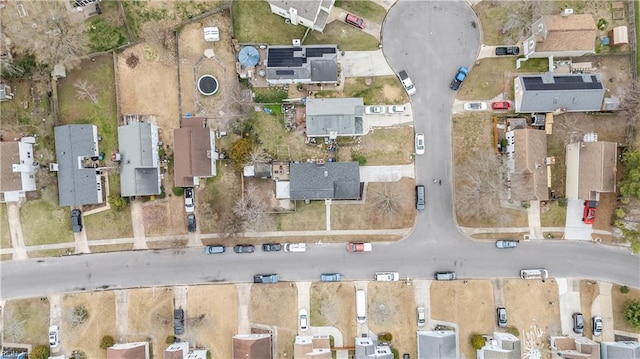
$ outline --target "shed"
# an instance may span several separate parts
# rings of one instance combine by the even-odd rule
[[[608,35],[611,40],[610,46],[621,46],[629,43],[628,29],[627,26],[618,26],[610,30]]]

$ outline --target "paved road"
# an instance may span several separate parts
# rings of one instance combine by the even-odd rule
[[[375,270],[398,270],[402,278],[431,278],[435,270],[456,270],[460,278],[517,277],[521,268],[545,267],[553,277],[574,277],[594,279],[640,287],[640,261],[627,250],[590,243],[561,241],[545,242],[541,241],[523,242],[514,250],[497,250],[493,243],[469,241],[457,229],[453,213],[451,181],[452,177],[451,111],[454,95],[447,86],[458,66],[472,64],[480,44],[478,30],[470,25],[475,18],[465,2],[421,2],[401,0],[391,9],[385,22],[383,40],[385,54],[394,70],[407,69],[419,92],[412,99],[417,131],[426,133],[426,155],[417,157],[417,180],[427,186],[428,200],[427,209],[419,214],[415,230],[408,239],[395,244],[375,244],[373,252],[354,254],[346,252],[343,244],[312,244],[306,253],[257,253],[240,257],[232,252],[214,256],[203,255],[201,248],[162,251],[152,250],[110,254],[106,253],[6,262],[1,263],[1,298],[10,298],[49,295],[59,293],[133,287],[250,281],[255,273],[279,273],[283,281],[317,280],[322,272],[339,272],[348,280],[370,280]],[[432,178],[442,178],[442,185],[433,184]]]

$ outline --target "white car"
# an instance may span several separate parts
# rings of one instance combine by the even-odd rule
[[[193,188],[185,188],[184,193],[185,207],[185,211],[188,213],[193,213],[195,209],[194,199],[193,192]]]
[[[423,155],[425,152],[425,139],[424,134],[420,133],[415,134],[415,153],[418,155]]]
[[[488,107],[486,102],[468,102],[464,104],[464,109],[468,111],[482,111],[487,110]]]
[[[417,309],[417,326],[419,327],[423,327],[426,323],[426,319],[425,310],[424,306],[418,306]]]
[[[49,344],[51,349],[54,349],[58,347],[60,342],[59,339],[59,327],[55,325],[49,327]]]
[[[409,96],[411,96],[415,94],[416,93],[416,89],[414,85],[405,70],[401,70],[398,74],[399,79],[401,80],[402,84],[406,91]]]
[[[365,109],[365,113],[368,114],[383,114],[386,112],[386,108],[383,106],[367,106]]]
[[[405,112],[406,108],[405,106],[393,105],[392,106],[388,106],[388,113],[391,114],[397,113],[401,113]]]
[[[308,327],[308,314],[306,309],[300,309],[299,314],[299,321],[300,331],[307,331]]]
[[[375,280],[378,281],[388,282],[393,281],[398,281],[399,279],[399,273],[397,272],[376,272],[375,275]]]

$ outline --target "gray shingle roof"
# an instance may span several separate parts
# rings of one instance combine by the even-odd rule
[[[568,111],[597,111],[601,109],[605,93],[605,89],[602,83],[600,74],[572,74],[556,75],[552,73],[546,73],[539,75],[525,75],[519,76],[515,79],[516,97],[516,112],[530,113],[535,112],[552,112],[562,108]],[[521,98],[517,99],[520,91]]]
[[[59,201],[61,206],[68,206],[103,203],[102,195],[99,191],[100,178],[95,168],[87,168],[83,167],[81,159],[87,157],[98,156],[97,126],[88,124],[76,124],[56,127],[54,130],[55,134],[56,159],[59,168],[58,175]]]
[[[418,332],[418,359],[445,359],[456,358],[457,356],[456,340],[455,333],[451,331],[435,331],[431,332]]]
[[[119,152],[121,156],[120,170],[121,188],[121,196],[125,197],[151,195],[155,195],[160,194],[160,167],[158,149],[158,126],[147,123],[134,123],[129,125],[118,127],[118,134]]]
[[[636,341],[623,341],[621,342],[605,342],[601,343],[602,359],[640,359],[640,344]]]
[[[267,69],[267,81],[272,84],[309,83],[334,83],[338,81],[338,50],[336,45],[310,45],[297,47],[289,46],[270,46],[267,50],[266,71]]]
[[[363,120],[364,106],[362,98],[324,98],[322,99],[307,99],[306,104],[306,135],[310,137],[325,137],[334,132],[339,136],[351,136],[364,134]]]
[[[356,162],[329,162],[324,164],[306,163],[292,163],[290,169],[290,200],[296,200],[348,199],[360,199],[360,187],[359,164]]]

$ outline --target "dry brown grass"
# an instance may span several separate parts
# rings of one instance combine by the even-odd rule
[[[529,232],[520,232],[518,233],[480,233],[471,235],[472,238],[476,239],[489,240],[512,239],[521,239],[525,237],[523,236],[529,234]]]
[[[536,325],[543,330],[545,336],[562,334],[560,322],[560,314],[558,296],[558,289],[556,281],[552,279],[544,282],[536,280],[507,280],[504,282],[503,289],[505,304],[509,317],[509,324],[514,325],[518,328],[521,334],[530,329],[531,325]]]
[[[3,309],[3,330],[2,339],[7,342],[22,343],[28,343],[36,345],[42,344],[47,345],[47,336],[49,324],[49,313],[50,305],[48,300],[41,300],[41,298],[30,298],[32,299],[13,300],[7,301]]]
[[[297,290],[293,283],[282,282],[277,284],[260,285],[253,285],[251,289],[251,294],[249,316],[251,323],[266,325],[277,328],[277,346],[278,350],[277,357],[280,358],[287,356],[292,356],[294,339],[297,334],[298,319],[297,302]]]
[[[408,352],[413,353],[417,352],[416,341],[415,311],[414,288],[408,285],[403,281],[386,283],[373,282],[369,283],[367,294],[367,320],[369,329],[377,334],[384,332],[390,332],[393,336],[392,344],[401,353]],[[351,303],[355,303],[352,299]]]
[[[157,348],[164,346],[164,341],[166,337],[173,334],[173,303],[174,297],[173,288],[152,288],[132,290],[128,292],[128,312],[127,335],[138,338],[150,338],[154,344],[154,351],[159,354],[164,348]],[[190,314],[187,307],[184,314],[189,318]]]
[[[620,286],[614,284],[612,287],[612,301],[613,313],[614,329],[634,333],[640,333],[640,329],[635,328],[628,324],[624,318],[624,310],[626,305],[629,301],[636,300],[640,300],[640,290],[633,288],[629,287],[630,291],[626,295],[620,292]]]
[[[363,137],[359,143],[344,145],[339,148],[338,157],[338,161],[352,161],[351,156],[352,152],[356,152],[364,156],[367,160],[366,165],[398,165],[411,164],[410,154],[414,153],[414,145],[413,141],[414,131],[412,127],[398,127],[392,128],[375,129]]]
[[[184,209],[183,199],[180,197],[172,196],[162,200],[144,203],[143,210],[145,233],[148,236],[158,236],[182,234],[186,234],[187,230],[186,221],[186,215]]]
[[[355,306],[355,289],[352,282],[329,283],[315,282],[310,286],[310,308],[309,313],[311,326],[332,326],[337,328],[343,333],[344,346],[350,346],[351,341],[357,334],[356,330],[357,326],[355,318],[356,317]]]
[[[207,348],[214,358],[232,358],[232,342],[230,338],[238,332],[238,297],[236,285],[215,285],[213,286],[201,286],[189,287],[187,299],[187,339],[191,345]],[[226,337],[230,340],[220,340]]]
[[[110,335],[116,337],[116,305],[114,292],[95,292],[91,293],[87,293],[67,295],[63,298],[62,313],[63,317],[62,324],[60,328],[63,348],[65,352],[75,350],[81,350],[85,352],[88,358],[96,358],[94,359],[106,358],[106,351],[100,348],[100,344],[101,338],[105,335]],[[74,327],[69,320],[76,306],[84,306],[87,310],[89,314],[87,321]]]

